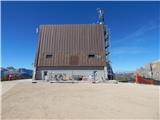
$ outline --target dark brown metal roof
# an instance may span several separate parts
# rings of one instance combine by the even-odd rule
[[[36,59],[36,66],[104,66],[105,64],[105,45],[104,38],[103,25],[95,24],[66,24],[64,25],[40,25],[39,29],[38,46],[37,54]],[[96,56],[94,57],[89,57],[90,54]]]

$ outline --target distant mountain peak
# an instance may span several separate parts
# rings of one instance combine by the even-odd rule
[[[15,77],[15,79],[20,79],[31,78],[32,77],[32,73],[33,71],[29,69],[23,68],[19,68],[17,69],[11,66],[4,68],[1,67],[1,75],[2,81],[4,77],[5,79],[9,74],[13,74]]]

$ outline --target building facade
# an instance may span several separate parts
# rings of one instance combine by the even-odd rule
[[[75,76],[81,76],[86,78],[96,73],[96,79],[100,80],[105,79],[107,78],[106,57],[105,46],[106,48],[105,41],[104,30],[104,26],[101,24],[63,24],[61,25],[40,25],[38,29],[38,44],[35,62],[34,79],[40,80],[49,79],[57,79],[55,76],[62,74],[63,75],[74,78],[75,80]],[[65,78],[59,77],[59,79],[63,79]]]

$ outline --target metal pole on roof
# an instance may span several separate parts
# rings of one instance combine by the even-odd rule
[[[99,8],[97,8],[98,12],[99,22],[97,23],[101,24],[104,24],[104,10]]]
[[[107,74],[107,78],[109,79],[113,79],[114,74],[110,63],[109,56],[109,52],[110,54],[108,47],[109,49],[109,43],[110,33],[109,29],[105,26],[104,21],[104,10],[99,8],[97,9],[98,13],[98,17],[99,19],[98,24],[102,24],[104,29],[104,34],[105,48],[106,59],[106,63],[107,71],[106,70]]]

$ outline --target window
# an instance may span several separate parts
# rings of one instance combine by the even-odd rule
[[[94,54],[90,54],[89,53],[88,58],[94,58],[96,56]]]
[[[69,64],[72,65],[78,65],[79,61],[79,57],[77,56],[70,56]]]
[[[52,55],[51,54],[47,54],[46,57],[47,58],[52,58]]]
[[[48,75],[47,74],[47,71],[44,71],[44,76]]]

